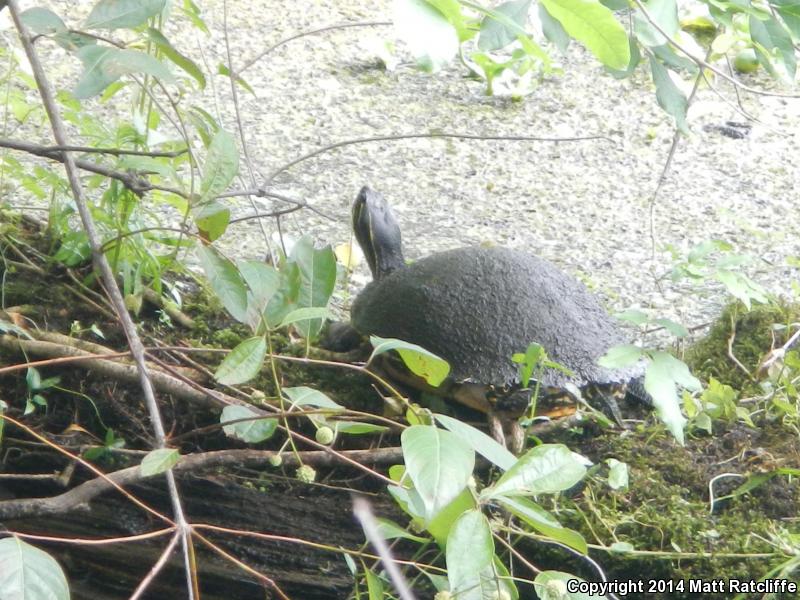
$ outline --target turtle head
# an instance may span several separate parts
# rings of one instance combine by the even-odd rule
[[[365,186],[360,191],[353,205],[352,216],[354,234],[366,258],[374,279],[378,280],[405,265],[402,251],[401,234],[400,229],[388,204],[382,195]]]

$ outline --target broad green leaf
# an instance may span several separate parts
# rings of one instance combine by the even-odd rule
[[[243,261],[238,263],[238,268],[248,287],[247,298],[247,313],[246,322],[255,332],[262,333],[258,329],[262,322],[266,317],[266,309],[270,301],[277,292],[281,282],[281,276],[274,267],[261,261]]]
[[[547,511],[534,502],[526,498],[518,497],[503,497],[498,500],[504,508],[541,533],[583,554],[588,553],[588,547],[586,541],[580,533],[564,527]]]
[[[360,435],[376,433],[388,431],[388,427],[371,423],[352,421],[328,420],[328,425],[335,427],[336,432],[349,435]]]
[[[223,426],[223,430],[227,436],[238,439],[251,444],[259,443],[272,437],[277,427],[277,418],[264,418],[252,409],[246,406],[238,405],[229,405],[224,408],[219,421]],[[253,419],[251,420],[225,425],[226,422],[235,421],[240,419]]]
[[[66,577],[58,562],[45,552],[16,537],[12,536],[0,539],[0,599],[5,600],[69,600],[70,594]]]
[[[441,13],[444,17],[455,29],[459,37],[459,41],[463,42],[475,36],[476,32],[472,19],[468,19],[462,12],[462,4],[461,0],[424,0],[430,5]]]
[[[227,385],[236,385],[249,381],[257,376],[263,365],[267,350],[267,344],[263,336],[256,336],[243,341],[230,352],[219,366],[213,377],[220,383]]]
[[[384,587],[383,582],[380,577],[368,569],[364,571],[367,583],[368,595],[368,600],[383,600],[384,596]]]
[[[93,45],[86,45],[78,50],[76,54],[83,64],[84,70],[73,92],[76,98],[85,99],[98,95],[109,85],[119,79],[122,75],[132,73],[145,73],[167,82],[173,82],[174,78],[166,67],[155,58],[145,53],[133,50],[124,50]]]
[[[668,35],[669,41],[649,22],[645,16],[637,11],[634,18],[636,37],[645,45],[651,47],[660,46],[673,39],[680,30],[676,0],[650,0],[644,4],[648,13],[655,23]]]
[[[475,500],[471,491],[469,488],[464,488],[462,492],[453,500],[438,512],[434,518],[426,521],[423,517],[420,522],[424,527],[427,532],[431,534],[436,542],[442,547],[446,546],[446,541],[448,536],[451,531],[456,520],[465,512],[476,508]],[[414,501],[419,505],[423,505],[422,498]],[[419,495],[415,490],[411,490],[415,494]],[[424,514],[424,507],[422,511]]]
[[[144,477],[151,476],[165,472],[175,466],[180,459],[180,455],[178,449],[168,448],[161,448],[149,452],[143,459],[139,466],[140,472]]]
[[[611,488],[615,490],[624,489],[628,487],[629,483],[628,467],[626,463],[617,460],[612,458],[610,458],[605,461],[609,468],[608,483]]]
[[[55,12],[43,7],[33,7],[22,12],[20,15],[22,22],[35,33],[43,35],[50,35],[66,31],[67,27],[61,18]]]
[[[755,17],[751,16],[749,21],[751,39],[769,52],[772,60],[765,61],[760,51],[756,53],[763,66],[774,73],[774,69],[771,62],[776,59],[784,66],[784,73],[780,74],[789,81],[793,81],[796,71],[796,62],[795,51],[791,36],[784,26],[777,20],[771,17],[765,20],[761,20]]]
[[[641,61],[641,56],[638,43],[634,36],[629,36],[628,40],[629,42],[630,60],[627,66],[624,70],[617,70],[606,67],[607,72],[616,79],[624,79],[630,76],[635,70]]]
[[[330,312],[328,308],[324,307],[305,307],[292,310],[284,317],[278,327],[286,327],[289,325],[305,321],[314,320],[325,319],[330,317]]]
[[[547,39],[556,46],[556,47],[562,54],[566,52],[571,39],[559,21],[551,16],[541,3],[538,7],[539,18],[542,25],[542,31]]]
[[[147,19],[161,13],[167,0],[101,0],[95,4],[84,25],[88,29],[105,29],[134,28],[145,23]]]
[[[677,390],[678,385],[690,390],[699,390],[701,386],[698,380],[691,375],[685,364],[666,352],[659,351],[653,354],[651,363],[646,369],[644,384],[645,389],[652,398],[658,416],[680,444],[684,445],[684,428],[686,421],[680,410],[680,400]]]
[[[322,248],[315,248],[310,236],[305,236],[296,242],[288,259],[298,266],[300,280],[295,309],[316,308],[323,308],[327,307],[336,283],[336,261],[335,254],[329,245]],[[296,330],[304,337],[312,337],[318,334],[323,324],[323,319],[326,315],[321,314],[316,318],[297,320]],[[284,315],[282,322],[287,320],[288,315]]]
[[[228,312],[237,320],[245,323],[247,319],[247,299],[248,289],[240,273],[234,264],[216,251],[213,247],[200,245],[197,249],[198,259],[212,288]]]
[[[627,33],[610,10],[595,0],[542,0],[541,4],[545,7],[549,14],[560,22],[566,32],[589,49],[605,66],[620,70],[625,69],[631,60]]]
[[[510,28],[502,21],[490,15],[488,15],[482,19],[478,41],[478,49],[489,51],[501,49],[516,40],[520,29],[524,30],[526,23],[531,0],[510,0],[494,8],[494,12],[505,16],[518,27]]]
[[[425,379],[428,384],[434,387],[438,386],[449,376],[450,366],[446,361],[418,345],[391,338],[383,338],[376,336],[370,336],[370,341],[374,348],[370,360],[379,355],[393,350],[398,353],[407,367],[415,374]]]
[[[686,116],[688,105],[686,97],[670,78],[668,70],[655,58],[651,56],[650,61],[651,71],[654,83],[656,87],[656,98],[662,109],[674,118],[677,126],[683,133],[688,134],[688,126],[686,120]]]
[[[667,318],[659,318],[654,320],[654,323],[663,327],[672,334],[677,337],[687,337],[689,334],[688,330],[681,324]]]
[[[147,29],[147,34],[149,38],[169,60],[179,67],[196,80],[201,90],[204,89],[206,84],[205,76],[196,63],[175,49],[167,38],[157,29],[151,27]]]
[[[74,267],[88,262],[91,257],[91,248],[88,239],[88,237],[84,231],[81,230],[77,231],[72,231],[62,238],[60,247],[53,257],[53,259],[67,267]]]
[[[426,520],[430,520],[464,490],[474,468],[475,460],[474,451],[463,441],[453,433],[430,426],[418,425],[405,429],[400,437],[407,473],[424,503]]]
[[[615,318],[625,321],[637,326],[643,325],[649,321],[648,314],[640,310],[631,308],[619,313],[613,314]]]
[[[221,237],[227,229],[230,221],[230,209],[221,203],[215,200],[211,200],[205,202],[193,211],[194,222],[203,238],[211,243]]]
[[[738,299],[750,310],[752,300],[761,303],[768,303],[767,294],[763,287],[754,282],[742,273],[736,271],[722,270],[718,270],[715,275],[718,280],[724,284],[727,289],[734,297]]]
[[[546,353],[543,346],[537,343],[530,343],[524,354],[522,353],[512,355],[512,361],[519,365],[520,375],[520,380],[522,387],[528,387],[531,378],[536,367],[541,366],[546,359]]]
[[[566,446],[559,444],[543,444],[532,449],[523,455],[495,484],[483,490],[480,497],[489,499],[504,496],[527,496],[545,493],[556,493],[570,488],[582,479],[586,472],[586,467]]]
[[[770,5],[776,10],[796,39],[800,39],[800,1],[796,0],[770,0]]]
[[[632,365],[641,360],[644,355],[642,349],[634,345],[628,344],[621,344],[610,348],[603,356],[598,359],[597,363],[601,366],[610,369],[620,369]]]
[[[286,315],[292,310],[298,307],[298,302],[302,280],[301,271],[296,262],[286,262],[281,268],[279,272],[279,284],[277,290],[269,301],[264,312],[268,323],[272,327],[277,327]]]
[[[440,11],[424,0],[396,0],[393,4],[393,20],[397,34],[408,46],[416,61],[420,67],[429,72],[435,72],[451,60],[457,53],[459,49],[459,37],[457,31]]]
[[[517,457],[506,448],[491,437],[481,431],[462,421],[445,415],[436,414],[435,419],[445,427],[468,444],[479,454],[503,470],[507,470],[516,462]]]
[[[330,409],[334,411],[343,411],[344,407],[338,404],[323,393],[318,390],[304,386],[296,387],[283,387],[282,390],[287,399],[295,406],[310,406],[319,408]]]
[[[405,539],[420,543],[424,543],[428,541],[428,539],[417,536],[410,533],[399,525],[388,519],[382,518],[376,518],[378,532],[384,540]]]
[[[255,91],[245,79],[239,75],[233,77],[234,82],[250,93],[255,95]],[[223,75],[230,78],[232,74],[229,68],[225,64],[220,63],[217,70],[219,74]]]
[[[534,581],[534,588],[537,595],[540,600],[605,600],[607,596],[603,595],[568,591],[568,583],[571,581],[584,582],[585,580],[569,573],[549,570],[540,572],[536,577]]]
[[[226,191],[238,172],[239,168],[239,155],[234,136],[221,128],[215,134],[209,147],[203,171],[203,176],[200,187],[200,196],[199,203],[201,204],[216,197]]]
[[[491,529],[487,519],[480,510],[475,509],[463,513],[456,521],[447,539],[446,552],[446,561],[450,591],[453,596],[463,600],[482,600],[481,583],[481,574],[486,568],[491,566],[494,556],[494,545]]]

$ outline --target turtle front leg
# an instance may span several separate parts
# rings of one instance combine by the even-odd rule
[[[525,445],[525,432],[518,419],[509,417],[493,411],[488,414],[488,420],[490,433],[497,442],[506,447],[516,456],[520,455],[524,449]]]

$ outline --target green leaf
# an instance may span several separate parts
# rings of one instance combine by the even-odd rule
[[[319,249],[314,247],[310,236],[305,236],[296,242],[289,257],[289,261],[295,263],[299,269],[299,286],[295,309],[314,308],[326,308],[336,284],[336,260],[334,251],[329,245]],[[297,330],[304,338],[312,337],[319,333],[323,324],[323,318],[328,314],[320,314],[315,318],[298,320]],[[288,315],[284,315],[282,321],[285,321]]]
[[[20,18],[23,23],[34,32],[41,35],[51,35],[67,31],[67,27],[61,18],[55,13],[47,8],[39,7],[33,7],[20,13]]]
[[[277,292],[281,282],[281,276],[274,267],[261,261],[243,261],[238,263],[239,272],[249,288],[247,294],[247,310],[246,322],[254,331],[258,331],[258,327],[266,317],[266,309],[270,301]]]
[[[365,570],[365,575],[367,583],[368,595],[369,600],[383,600],[384,596],[384,587],[383,582],[378,575],[377,575],[370,570]]]
[[[566,51],[571,40],[559,21],[552,17],[541,3],[538,7],[538,13],[540,21],[542,25],[542,31],[545,36],[563,55]]]
[[[611,488],[615,490],[624,489],[628,488],[629,482],[628,467],[626,463],[617,460],[612,458],[610,458],[605,461],[609,468],[608,483]]]
[[[213,247],[199,245],[197,251],[199,261],[212,288],[228,312],[237,320],[241,322],[247,322],[247,309],[248,289],[240,273],[234,264],[216,251]]]
[[[770,17],[763,21],[751,15],[750,20],[750,33],[752,40],[764,48],[769,53],[771,61],[764,61],[761,52],[756,53],[764,67],[774,72],[771,63],[772,59],[778,59],[785,69],[785,79],[793,82],[796,71],[796,61],[795,52],[791,36],[784,26],[777,20]]]
[[[680,30],[680,24],[678,18],[677,4],[675,0],[649,0],[645,5],[648,13],[653,20],[668,36],[668,40],[649,22],[645,16],[637,11],[634,18],[636,37],[645,45],[651,47],[660,46],[673,39]]]
[[[510,0],[494,8],[494,12],[505,16],[517,26],[513,28],[491,15],[486,16],[482,21],[478,41],[478,48],[485,51],[489,51],[501,49],[516,40],[520,29],[524,30],[526,23],[531,0]]]
[[[632,365],[641,360],[644,355],[642,349],[634,345],[628,344],[621,344],[610,348],[603,356],[598,359],[597,364],[605,368],[612,369],[621,369]]]
[[[167,471],[173,467],[180,460],[180,455],[178,449],[168,448],[161,448],[149,452],[143,459],[139,467],[141,475],[145,477],[156,475]]]
[[[583,579],[572,574],[564,572],[551,570],[547,570],[539,573],[534,580],[534,588],[537,595],[540,600],[605,600],[607,596],[576,592],[569,592],[567,587],[570,581],[575,582],[586,582]]]
[[[53,257],[53,259],[67,267],[74,267],[87,263],[91,257],[91,248],[88,239],[88,237],[83,230],[69,232],[62,238],[60,247]]]
[[[504,497],[499,499],[500,504],[531,527],[543,534],[583,554],[587,554],[588,548],[586,541],[580,533],[564,527],[547,511],[529,499],[520,497]]]
[[[607,72],[616,79],[624,79],[630,76],[635,70],[641,61],[641,56],[639,48],[639,45],[634,36],[629,36],[628,40],[629,42],[630,60],[627,66],[624,70],[617,70],[606,67]]]
[[[604,65],[614,69],[622,70],[628,66],[630,59],[628,36],[625,30],[615,18],[611,11],[595,0],[542,0],[541,4],[545,7],[549,14],[559,21],[568,34],[588,48]]]
[[[424,0],[397,0],[393,5],[393,19],[398,36],[407,44],[417,63],[423,69],[430,72],[435,72],[447,63],[457,54],[459,47],[459,37],[457,31],[439,10]]]
[[[659,325],[663,327],[672,334],[677,337],[687,337],[689,334],[688,330],[681,324],[667,318],[659,318],[654,320],[654,323]]]
[[[494,546],[491,529],[487,520],[480,510],[470,510],[462,514],[456,521],[447,539],[446,550],[447,571],[451,594],[461,600],[481,600],[483,596],[481,590],[481,574],[487,567],[491,567],[494,556]]]
[[[203,176],[200,187],[200,204],[215,198],[227,190],[229,186],[236,176],[239,169],[239,155],[234,136],[221,128],[215,134],[209,147],[203,171]]]
[[[194,210],[193,213],[195,224],[203,238],[210,242],[214,241],[221,237],[227,229],[230,221],[230,209],[221,203],[215,200],[205,202]]]
[[[374,348],[369,360],[371,362],[375,356],[394,350],[398,353],[407,367],[415,374],[425,379],[428,384],[434,387],[438,386],[449,376],[450,366],[446,361],[418,345],[391,338],[383,338],[376,336],[370,336],[370,341]]]
[[[676,389],[678,385],[693,391],[701,389],[700,382],[692,375],[685,364],[668,353],[659,351],[653,354],[652,361],[646,370],[644,384],[645,389],[652,397],[657,414],[680,444],[684,445],[684,428],[686,421],[680,410],[680,399]]]
[[[586,472],[586,467],[579,457],[562,444],[542,444],[525,453],[494,485],[484,489],[480,497],[487,499],[505,496],[526,496],[547,493],[556,493],[570,488],[582,479]]]
[[[481,431],[462,421],[445,415],[436,414],[434,418],[446,428],[468,444],[479,454],[503,470],[507,470],[516,462],[517,457],[504,446],[500,444],[494,439]]]
[[[69,600],[70,596],[67,580],[58,562],[45,552],[13,536],[0,539],[0,597],[4,600],[36,600],[40,599],[55,600]]]
[[[328,424],[334,426],[336,432],[349,435],[359,435],[370,434],[388,431],[388,427],[375,424],[353,421],[328,420]]]
[[[650,61],[651,71],[654,83],[656,87],[656,98],[662,109],[674,118],[677,126],[683,134],[688,134],[688,126],[686,120],[686,115],[688,106],[688,102],[685,95],[680,90],[671,79],[667,70],[656,58],[651,56]]]
[[[318,408],[329,409],[338,412],[345,410],[344,407],[338,404],[323,393],[318,390],[304,386],[296,387],[283,387],[282,390],[287,399],[295,406],[310,406]]]
[[[230,405],[223,408],[219,423],[223,425],[223,430],[228,437],[235,438],[250,444],[260,443],[272,437],[277,427],[277,418],[265,418],[247,406],[237,405]],[[253,419],[251,420],[225,425],[226,422],[235,421],[240,419]]]
[[[330,317],[330,312],[328,308],[324,307],[305,307],[292,310],[284,317],[278,327],[286,327],[291,324],[305,321],[314,320],[325,319]]]
[[[243,341],[229,353],[220,365],[214,375],[215,379],[221,384],[232,385],[244,383],[256,377],[262,368],[267,350],[267,344],[263,336],[256,336]]]
[[[157,29],[150,27],[147,30],[148,37],[168,59],[197,81],[200,89],[204,89],[206,84],[206,80],[202,71],[196,63],[175,49],[167,38]]]
[[[237,75],[232,79],[240,86],[251,94],[255,95],[255,91],[245,79],[239,75]],[[223,64],[219,64],[217,69],[219,74],[223,75],[230,78],[232,74],[230,70],[227,66]]]
[[[547,359],[544,347],[537,343],[531,343],[527,348],[524,354],[520,353],[512,355],[512,361],[519,365],[520,376],[520,380],[522,387],[527,388],[535,368]]]
[[[173,82],[174,78],[164,64],[148,54],[133,50],[124,50],[93,45],[88,45],[79,49],[76,54],[83,64],[84,70],[73,92],[76,98],[85,99],[98,95],[109,85],[119,79],[122,75],[132,73],[145,73],[167,82]]]
[[[426,543],[428,539],[411,534],[408,531],[392,521],[384,518],[376,518],[378,532],[384,540],[389,541],[395,539],[405,539],[421,543]]]
[[[641,326],[649,321],[648,314],[643,311],[636,309],[625,309],[627,310],[614,314],[615,318],[625,321],[637,326]]]
[[[800,39],[800,1],[796,0],[770,0],[770,5],[775,9],[794,36],[796,38]]]
[[[93,8],[86,20],[84,27],[91,29],[105,29],[134,28],[146,22],[148,18],[152,17],[160,13],[164,8],[166,0],[100,0]]]
[[[405,429],[400,437],[407,473],[423,501],[426,520],[430,520],[462,492],[465,488],[474,468],[475,458],[474,451],[463,441],[453,433],[430,426],[418,425]]]
[[[768,303],[767,294],[763,287],[749,279],[747,276],[740,272],[725,270],[718,270],[715,274],[716,279],[723,283],[727,289],[734,297],[738,299],[750,310],[752,300],[761,303]]]

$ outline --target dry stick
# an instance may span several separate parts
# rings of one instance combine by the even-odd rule
[[[402,600],[416,600],[397,564],[384,538],[380,533],[379,528],[368,501],[361,497],[354,497],[353,502],[353,513],[359,521],[367,538],[378,554],[401,599]]]
[[[209,540],[204,536],[195,531],[194,534],[200,541],[222,557],[232,562],[241,569],[255,577],[272,588],[279,597],[284,600],[291,600],[280,588],[273,579],[261,573],[240,560],[228,552],[224,550]]]
[[[0,501],[0,520],[58,514],[71,510],[114,488],[119,489],[128,495],[121,487],[147,479],[157,475],[143,475],[138,465],[115,471],[85,482],[66,492],[52,497],[5,500]],[[266,467],[274,457],[281,456],[283,466],[295,467],[301,464],[294,454],[286,452],[239,449],[190,454],[182,456],[172,470],[181,473],[204,469],[213,469],[223,467]],[[397,447],[379,449],[332,452],[326,450],[300,451],[303,463],[319,467],[350,465],[355,465],[373,474],[363,463],[379,465],[392,464],[402,460],[402,449]],[[24,425],[6,416],[0,417],[24,429]],[[390,479],[380,476],[383,481],[394,484]],[[74,457],[62,449],[58,451]]]
[[[166,447],[166,436],[163,424],[146,365],[144,349],[133,322],[128,312],[114,275],[105,256],[100,250],[100,243],[91,212],[88,207],[73,155],[69,152],[62,152],[64,165],[77,208],[92,251],[93,263],[100,273],[127,338],[134,359],[139,370],[140,382],[158,445],[161,449]],[[44,106],[49,118],[56,144],[63,146],[69,145],[67,134],[56,104],[54,95],[32,43],[27,27],[22,21],[17,0],[8,0],[7,4],[36,81]],[[181,535],[190,600],[197,598],[198,592],[196,573],[192,572],[189,560],[190,530],[184,514],[174,476],[168,469],[166,476],[175,518]]]
[[[70,145],[66,146],[50,145],[48,146],[36,145],[6,138],[0,138],[0,147],[22,150],[26,152],[41,156],[64,152],[73,152],[107,154],[117,156],[128,155],[139,156],[173,158],[177,157],[187,152],[189,150],[167,151],[163,152],[155,151],[141,151],[116,148],[95,148],[91,147]]]
[[[345,146],[380,141],[390,141],[408,139],[443,138],[479,140],[480,141],[496,140],[501,141],[544,141],[551,142],[584,141],[601,139],[611,141],[607,136],[563,137],[565,138],[530,136],[508,136],[486,135],[451,133],[442,132],[443,133],[411,134],[402,134],[357,138],[331,144],[315,150],[299,157],[279,167],[270,173],[265,179],[268,184],[281,173],[304,161],[326,152]]]
[[[228,2],[223,0],[223,38],[228,66],[231,76],[229,79],[235,117],[235,121],[241,143],[244,160],[252,187],[256,185],[255,172],[250,155],[248,142],[245,133],[240,108],[237,85],[233,75],[234,71],[232,54],[230,47],[230,39],[228,29]],[[270,240],[263,222],[259,218],[258,225],[268,253],[272,254]],[[258,211],[256,204],[252,197],[247,197],[254,212]],[[243,179],[240,174],[239,179]]]
[[[134,592],[129,598],[129,600],[138,600],[156,578],[166,564],[181,537],[178,531],[171,538],[169,543],[162,553],[158,560],[152,567],[146,576],[142,580]]]
[[[299,33],[284,39],[263,51],[244,63],[244,65],[239,72],[234,74],[234,77],[239,75],[268,54],[289,42],[298,39],[302,37],[316,34],[332,30],[359,27],[390,26],[394,23],[390,21],[377,21],[373,22],[367,22],[347,23],[325,26],[320,28]]]

